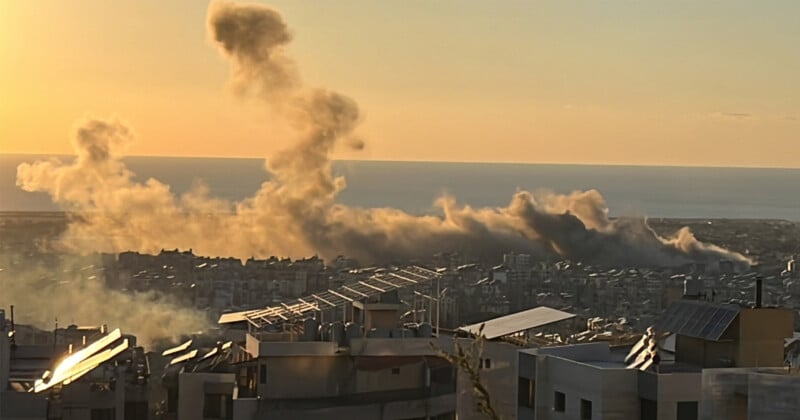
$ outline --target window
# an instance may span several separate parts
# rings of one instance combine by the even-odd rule
[[[262,384],[266,384],[267,382],[267,367],[265,364],[261,364],[263,365],[260,365],[260,379],[259,383]]]
[[[391,371],[392,374],[395,375],[399,375],[400,373],[400,368],[392,368]]]
[[[485,359],[480,359],[480,364],[481,368],[486,369],[490,369],[491,367],[491,359],[487,359],[489,358]]]
[[[698,420],[698,401],[684,401],[677,403],[677,415],[676,420]]]
[[[580,419],[583,420],[591,420],[592,418],[592,401],[583,399],[581,399],[580,412]]]
[[[535,394],[535,381],[531,380],[527,378],[519,377],[518,380],[518,406],[534,408]]]
[[[557,412],[566,412],[566,397],[564,393],[556,391],[554,393],[553,410]]]

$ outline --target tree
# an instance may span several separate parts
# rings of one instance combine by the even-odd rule
[[[481,380],[480,373],[483,348],[486,339],[483,333],[484,324],[481,324],[477,334],[468,347],[463,347],[458,341],[457,337],[454,337],[454,353],[449,353],[439,348],[431,342],[432,348],[436,351],[438,355],[446,360],[461,372],[466,375],[473,387],[473,395],[477,401],[478,409],[491,420],[500,420],[501,418],[493,406],[490,393]]]

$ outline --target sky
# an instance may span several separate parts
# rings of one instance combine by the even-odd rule
[[[354,1],[318,2],[293,0],[267,2],[282,14],[295,35],[287,53],[294,57],[306,84],[335,90],[356,99],[364,115],[358,132],[368,145],[361,151],[340,151],[336,157],[349,159],[720,166],[800,167],[800,48],[799,2],[793,1],[503,1]],[[70,154],[69,138],[76,123],[86,116],[117,117],[134,128],[138,140],[127,150],[130,155],[264,157],[291,144],[292,128],[263,108],[232,96],[225,87],[230,68],[206,34],[207,3],[195,0],[74,0],[0,1],[0,153]]]

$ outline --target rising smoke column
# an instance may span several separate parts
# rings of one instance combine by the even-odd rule
[[[231,203],[212,198],[202,185],[177,198],[167,186],[153,179],[138,184],[121,161],[121,147],[130,139],[130,130],[118,122],[93,119],[79,126],[73,142],[78,156],[74,163],[42,162],[19,165],[17,184],[27,191],[48,191],[56,202],[81,214],[81,219],[71,224],[61,242],[71,250],[116,252],[127,250],[156,253],[161,249],[190,248],[201,255],[231,255],[242,258],[276,255],[303,256],[317,253],[328,259],[343,254],[368,262],[400,261],[428,256],[439,251],[458,251],[472,257],[496,257],[507,251],[552,254],[593,264],[642,266],[674,266],[696,261],[712,263],[725,258],[746,267],[749,262],[743,255],[699,242],[685,229],[669,239],[659,237],[640,219],[610,220],[604,198],[595,190],[564,195],[517,192],[506,207],[477,209],[457,204],[454,197],[444,196],[435,202],[443,216],[414,216],[393,208],[364,209],[337,204],[336,195],[346,187],[345,179],[332,175],[331,156],[337,147],[364,147],[355,132],[361,117],[355,100],[331,90],[304,87],[294,61],[285,53],[292,36],[281,15],[266,6],[214,1],[208,10],[209,37],[232,66],[229,85],[234,95],[255,99],[292,122],[299,134],[293,145],[272,157],[265,167],[271,176],[251,198]]]

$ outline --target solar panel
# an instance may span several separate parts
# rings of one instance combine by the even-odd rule
[[[442,276],[440,273],[417,266],[410,266],[394,271],[376,274],[365,280],[345,285],[335,290],[329,290],[262,309],[230,314],[223,314],[218,322],[222,324],[246,320],[257,328],[263,328],[271,324],[297,318],[307,313],[319,311],[325,309],[340,308],[354,301],[360,301],[394,290],[429,282]]]
[[[115,357],[130,347],[129,341],[124,339],[114,347],[109,347],[119,341],[122,337],[120,329],[116,329],[110,333],[91,343],[84,348],[71,354],[58,363],[51,373],[49,371],[34,383],[33,392],[40,393],[59,384],[69,384],[97,367],[101,364]]]
[[[684,300],[676,302],[669,306],[653,327],[657,330],[713,341],[718,341],[738,314],[739,306],[717,304],[709,302]]]
[[[175,358],[170,361],[170,365],[174,365],[180,363],[190,360],[196,357],[198,353],[198,349],[194,349],[182,355]]]
[[[191,339],[178,346],[164,350],[162,353],[162,356],[167,356],[175,354],[182,352],[186,350],[191,346],[192,342],[192,340]]]

